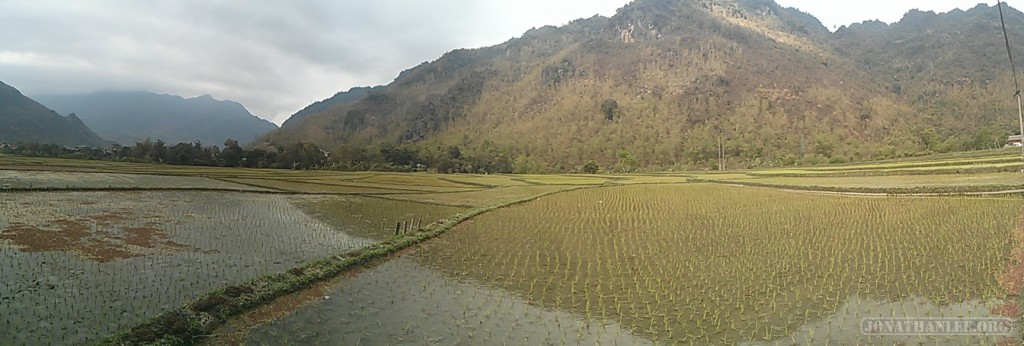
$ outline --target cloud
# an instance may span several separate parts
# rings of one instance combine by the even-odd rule
[[[354,86],[386,84],[405,69],[436,58],[453,49],[479,47],[501,43],[533,27],[556,25],[597,14],[609,16],[629,0],[519,0],[387,0],[359,1],[309,0],[282,1],[210,0],[148,1],[92,0],[88,1],[37,0],[0,2],[0,79],[30,95],[92,92],[102,90],[145,90],[191,97],[204,94],[239,101],[257,115],[279,123],[300,108]],[[812,0],[778,0],[783,5],[794,6],[819,17],[829,27],[878,18],[888,22],[896,21],[910,8],[941,11],[975,6],[968,1],[936,0],[881,1],[868,0],[867,4]],[[1020,6],[1024,0],[1011,0],[1009,5]]]
[[[535,26],[558,24],[599,13],[610,15],[627,0],[602,0],[585,2],[527,0],[520,2],[463,0],[291,1],[194,0],[150,2],[101,0],[81,1],[36,0],[0,2],[0,79],[31,95],[81,93],[103,90],[146,90],[189,97],[205,94],[241,102],[255,114],[279,123],[303,106],[353,86],[387,84],[402,70],[439,57],[445,52],[461,47],[477,47],[500,43]]]

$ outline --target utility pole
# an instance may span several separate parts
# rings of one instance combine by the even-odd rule
[[[1019,123],[1022,139],[1022,143],[1024,143],[1024,108],[1022,108],[1021,91],[1017,90],[1015,94],[1018,106]],[[1022,167],[1021,172],[1024,173],[1024,144],[1022,144],[1021,147]]]
[[[1016,69],[1013,58],[1007,31],[1002,7],[1003,5],[1001,0],[998,3],[999,14],[1006,47],[1015,85],[1015,92],[1014,96],[1016,99],[1018,106],[1019,123],[1021,136],[1024,136],[1024,107],[1022,107],[1021,94],[1021,89],[1017,78]],[[1024,144],[1021,147],[1022,168],[1021,172],[1024,173]]]
[[[719,148],[718,152],[719,156],[718,165],[718,170],[720,171],[724,171],[725,169],[725,161],[724,142],[723,135],[720,131],[719,134]]]

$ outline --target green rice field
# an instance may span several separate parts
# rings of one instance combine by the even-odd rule
[[[77,344],[441,344],[464,345],[537,344],[703,344],[788,345],[819,344],[1016,344],[1021,338],[1019,298],[1024,285],[1024,179],[1014,152],[996,150],[880,162],[725,172],[677,172],[607,175],[504,175],[307,171],[186,167],[0,156],[0,312],[0,345]],[[1000,333],[951,336],[865,334],[859,326],[863,318],[985,318],[1003,321],[1012,329]]]

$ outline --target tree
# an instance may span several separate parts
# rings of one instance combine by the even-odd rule
[[[410,149],[402,147],[386,147],[381,149],[381,153],[387,162],[396,165],[412,165],[416,158],[416,154]]]
[[[167,151],[166,143],[162,140],[158,139],[154,144],[153,142],[152,148],[150,153],[151,159],[155,162],[159,163],[163,163],[165,159]]]
[[[193,142],[190,152],[191,157],[191,161],[190,165],[203,166],[209,166],[211,161],[213,161],[209,148],[205,148],[199,140]]]
[[[513,173],[520,174],[541,173],[543,169],[543,165],[540,161],[533,157],[523,154],[519,154],[515,159],[512,166]]]
[[[459,160],[462,156],[461,150],[460,150],[458,146],[453,146],[449,148],[448,153],[450,158],[454,160]]]
[[[929,127],[917,133],[924,148],[930,150],[935,151],[937,147],[940,142],[940,137],[935,129],[936,128]]]
[[[987,128],[982,128],[976,131],[967,145],[968,148],[974,150],[987,149],[999,146],[994,144],[999,142],[999,137],[991,129]]]
[[[148,156],[152,157],[151,154],[153,144],[149,138],[147,138],[142,142],[136,142],[134,147],[132,149],[130,154],[132,158],[142,159]]]
[[[600,166],[594,161],[593,160],[589,160],[583,165],[581,170],[585,173],[590,174],[595,174],[600,170]]]
[[[613,120],[618,110],[618,106],[617,102],[613,99],[605,99],[601,105],[601,110],[604,115],[605,119],[609,121]]]
[[[233,139],[227,139],[224,143],[224,148],[225,149],[221,150],[220,157],[224,165],[230,167],[235,167],[239,166],[242,158],[242,149],[239,145],[238,141]]]
[[[619,168],[624,172],[630,172],[634,171],[638,168],[639,164],[638,160],[632,153],[624,149],[617,152],[618,162]]]
[[[166,161],[171,164],[176,165],[193,165],[196,155],[193,149],[193,145],[189,143],[179,143],[167,149],[167,154]]]

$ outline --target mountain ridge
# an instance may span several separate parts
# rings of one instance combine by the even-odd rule
[[[360,100],[364,97],[377,87],[353,87],[345,91],[341,91],[329,98],[315,102],[302,109],[290,116],[287,120],[282,123],[281,127],[290,126],[295,125],[308,116],[336,106],[342,105]]]
[[[277,129],[277,125],[253,115],[240,103],[228,100],[218,100],[207,94],[189,98],[175,95],[154,93],[146,91],[101,91],[87,94],[43,95],[38,97],[41,102],[61,112],[74,112],[88,125],[102,135],[124,145],[128,145],[148,139],[174,143],[199,141],[208,145],[219,145],[229,138],[248,143],[267,132]]]
[[[67,146],[83,145],[88,146],[105,146],[110,144],[93,132],[74,114],[63,116],[28,97],[15,88],[0,81],[0,142],[11,144],[22,142],[27,143],[49,143]]]
[[[558,171],[573,170],[587,160],[624,170],[640,167],[709,167],[716,163],[720,136],[728,159],[736,166],[750,167],[872,159],[996,146],[1013,127],[1007,114],[1013,106],[998,91],[1010,83],[1003,48],[995,8],[982,4],[971,9],[940,14],[912,10],[899,22],[881,27],[867,21],[831,32],[812,16],[769,0],[638,0],[620,9],[614,16],[579,19],[560,27],[538,27],[504,43],[477,49],[457,49],[400,73],[393,82],[361,100],[321,110],[301,122],[262,137],[273,143],[309,141],[347,154],[340,161],[390,160],[381,152],[395,146],[414,153],[415,160],[435,165],[446,160],[448,147],[458,147],[463,156],[475,159],[472,169],[518,166]],[[1011,9],[1007,24],[1013,31],[1024,32],[1024,15]]]

